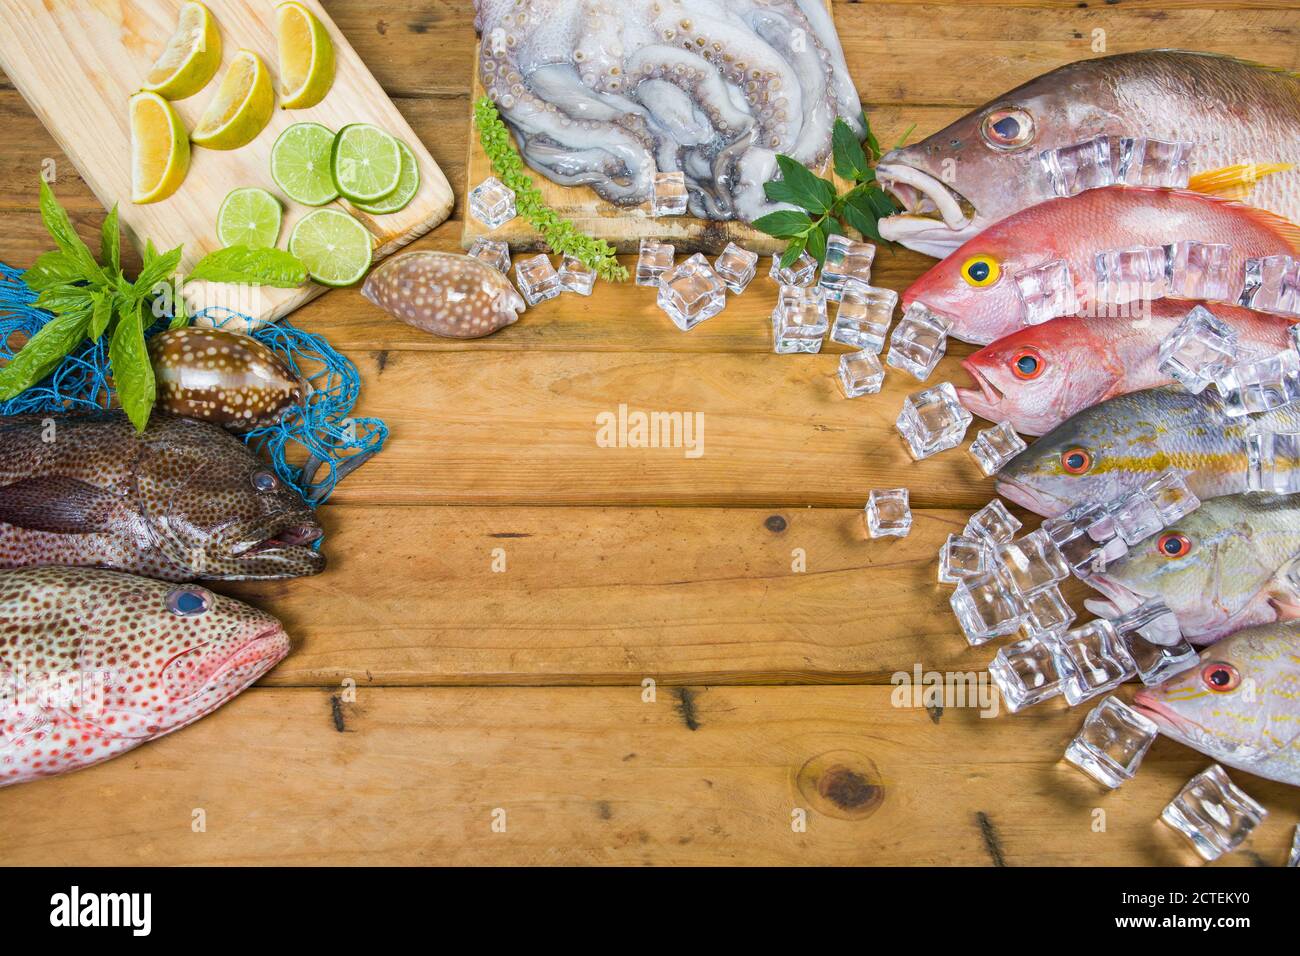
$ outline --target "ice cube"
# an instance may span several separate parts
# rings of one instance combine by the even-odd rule
[[[516,215],[515,193],[495,177],[489,177],[471,191],[469,204],[471,214],[490,229],[496,229],[513,219]]]
[[[748,250],[730,241],[714,261],[714,270],[733,294],[741,294],[755,276],[759,254]]]
[[[1223,411],[1229,417],[1241,417],[1248,414],[1257,414],[1273,410],[1300,398],[1300,355],[1293,349],[1287,349],[1273,355],[1240,361],[1215,378],[1215,386],[1221,397]]]
[[[1020,603],[1001,574],[995,569],[964,578],[958,582],[949,602],[968,641],[974,647],[997,637],[1012,634],[1021,626],[1023,612]]]
[[[677,266],[667,271],[660,277],[657,304],[682,331],[688,331],[701,322],[718,314],[726,305],[725,287],[722,281],[713,271],[703,254],[696,253]]]
[[[1164,297],[1166,289],[1166,252],[1164,246],[1140,246],[1120,249],[1106,250],[1095,254],[1094,263],[1096,286],[1096,302],[1125,303]]]
[[[575,257],[566,255],[563,259],[559,274],[563,291],[575,293],[586,296],[591,296],[596,278],[596,273],[591,267]]]
[[[1026,449],[1027,445],[1016,432],[1009,421],[1003,421],[994,426],[979,431],[969,449],[969,453],[977,462],[985,476],[991,476],[998,472],[1007,462]]]
[[[1230,277],[1231,245],[1204,243],[1194,240],[1183,240],[1166,246],[1166,277],[1169,296],[1216,301],[1228,301],[1235,294]]]
[[[636,270],[635,281],[637,285],[657,287],[659,278],[673,266],[675,250],[673,245],[650,239],[641,239],[639,247],[639,255]]]
[[[1287,868],[1296,868],[1300,867],[1300,824],[1298,824],[1293,835],[1293,841],[1287,864]]]
[[[1117,176],[1120,182],[1128,185],[1186,189],[1189,181],[1190,163],[1194,147],[1190,142],[1171,142],[1145,138],[1121,139],[1120,155],[1117,167]]]
[[[1071,707],[1082,701],[1110,691],[1135,674],[1136,668],[1122,645],[1115,627],[1108,621],[1098,619],[1066,632],[1054,645],[1057,666],[1062,678],[1063,694]]]
[[[1199,659],[1198,651],[1185,639],[1180,637],[1176,643],[1171,645],[1152,642],[1137,631],[1125,631],[1120,635],[1126,650],[1135,664],[1138,676],[1146,686],[1154,686],[1196,665]]]
[[[864,517],[870,537],[875,538],[887,536],[904,537],[909,533],[912,523],[912,515],[910,510],[908,488],[885,490],[872,490],[864,510]]]
[[[1076,613],[1064,599],[1057,585],[1049,585],[1023,597],[1021,601],[1024,612],[1022,630],[1026,637],[1040,637],[1064,632],[1076,618]]]
[[[1244,285],[1239,304],[1261,311],[1276,313],[1288,316],[1300,316],[1300,260],[1286,255],[1276,255],[1267,257],[1247,259]]]
[[[507,274],[511,266],[511,257],[508,244],[503,241],[481,237],[475,240],[467,254],[494,268],[503,274]]]
[[[815,353],[820,351],[828,327],[825,294],[820,288],[783,285],[780,290],[777,305],[772,314],[774,342],[774,351],[781,354],[796,353]]]
[[[1010,541],[1023,524],[1009,512],[1000,498],[995,498],[984,507],[972,515],[966,524],[964,532],[965,536],[981,540],[990,545],[997,545]]]
[[[1165,526],[1153,502],[1142,491],[1127,495],[1118,501],[1111,514],[1116,533],[1127,546],[1133,546],[1153,535]]]
[[[684,171],[658,173],[654,175],[651,209],[652,215],[656,217],[684,215],[687,211],[688,197]]]
[[[988,565],[988,547],[984,542],[963,536],[949,534],[939,554],[938,579],[940,583],[954,584],[965,578],[984,572]]]
[[[1207,861],[1213,861],[1225,853],[1235,850],[1267,815],[1266,809],[1233,783],[1220,765],[1214,765],[1192,778],[1162,813],[1161,820],[1188,838],[1199,854]]]
[[[853,241],[842,235],[831,235],[827,241],[827,248],[819,282],[820,286],[825,289],[828,301],[840,301],[845,288],[852,285],[865,287],[869,285],[872,265],[876,250],[871,243]]]
[[[1006,709],[1013,713],[1061,693],[1060,678],[1049,643],[1037,638],[1028,638],[1002,647],[989,666],[989,674],[1001,692]]]
[[[858,352],[841,355],[839,361],[838,375],[845,397],[852,398],[879,392],[884,379],[884,371],[877,355],[870,351],[864,350]]]
[[[1110,137],[1099,136],[1083,142],[1040,152],[1038,156],[1039,165],[1046,177],[1055,195],[1059,197],[1070,197],[1089,189],[1113,185],[1116,181],[1116,177]]]
[[[1158,732],[1157,725],[1115,697],[1108,697],[1088,714],[1080,731],[1067,748],[1065,758],[1106,787],[1115,790],[1124,782],[1132,778]]]
[[[558,296],[561,291],[560,278],[546,254],[540,254],[536,256],[518,261],[515,265],[516,284],[530,307],[540,302]]]
[[[1247,462],[1246,491],[1278,494],[1289,494],[1300,491],[1300,433],[1286,432],[1258,431],[1246,435]]]
[[[1117,536],[1109,505],[1085,502],[1072,508],[1063,515],[1044,521],[1041,528],[1051,538],[1075,575],[1083,579],[1105,569],[1107,559],[1122,556],[1128,549]],[[1120,547],[1112,554],[1108,554],[1108,547],[1112,541],[1119,541]]]
[[[960,444],[972,419],[972,414],[962,406],[951,383],[945,382],[937,386],[913,393],[906,398],[896,422],[896,427],[904,439],[913,458],[920,460]]]
[[[781,267],[781,254],[773,254],[769,275],[780,285],[805,286],[811,285],[817,269],[817,261],[805,251],[788,267]]]
[[[1079,309],[1074,280],[1070,267],[1063,259],[1054,259],[1018,273],[1013,278],[1019,300],[1022,305],[1022,318],[1024,323],[1031,325],[1040,324],[1056,317],[1075,315]]]
[[[1042,588],[1046,588],[1069,576],[1070,569],[1064,557],[1046,531],[1040,529],[1020,538],[1001,545],[994,550],[996,562],[1005,570],[1007,580],[1018,595],[1026,596]]]
[[[890,337],[890,348],[886,358],[887,364],[907,371],[922,382],[928,378],[945,352],[947,335],[952,322],[946,317],[930,310],[920,303],[913,303],[905,312]]]
[[[879,353],[883,346],[899,297],[896,291],[851,283],[844,288],[840,299],[831,333],[831,340],[853,347]]]
[[[1237,332],[1204,307],[1199,305],[1191,309],[1161,344],[1159,351],[1159,370],[1178,381],[1191,393],[1199,393],[1235,363],[1238,349]]]

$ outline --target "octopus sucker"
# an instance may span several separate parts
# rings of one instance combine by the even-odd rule
[[[710,219],[752,219],[772,210],[758,177],[776,175],[775,154],[784,152],[813,167],[829,156],[833,121],[841,116],[861,135],[861,104],[848,72],[835,28],[822,0],[491,0],[476,0],[476,25],[482,36],[480,63],[483,84],[514,133],[525,163],[563,185],[588,185],[609,202],[635,206],[650,199],[655,173],[681,170],[686,176],[691,213]]]

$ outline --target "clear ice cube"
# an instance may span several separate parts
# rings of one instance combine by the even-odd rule
[[[516,215],[515,193],[495,177],[489,177],[471,191],[469,204],[471,214],[490,229],[496,229],[513,219]]]
[[[538,255],[515,263],[516,284],[530,307],[540,302],[558,296],[561,291],[560,278],[546,253]]]
[[[1196,665],[1199,659],[1198,651],[1184,638],[1180,636],[1176,644],[1161,644],[1149,640],[1137,631],[1125,631],[1120,635],[1126,650],[1135,664],[1138,676],[1146,686],[1154,686]]]
[[[896,422],[896,427],[906,443],[913,458],[920,460],[960,444],[972,419],[971,413],[962,406],[951,383],[945,382],[937,386],[919,391],[906,397]]]
[[[1278,494],[1289,494],[1300,491],[1300,433],[1287,432],[1257,431],[1246,435],[1247,466],[1246,491]]]
[[[639,247],[639,254],[635,276],[636,285],[657,287],[660,277],[673,267],[675,250],[673,245],[652,239],[641,239]]]
[[[772,314],[774,351],[780,354],[799,353],[815,353],[820,351],[828,327],[826,302],[824,291],[819,288],[790,285],[783,285],[779,291],[777,304]]]
[[[1055,195],[1059,197],[1070,197],[1086,190],[1112,185],[1116,182],[1116,177],[1111,138],[1107,136],[1099,136],[1086,141],[1040,152],[1038,156],[1039,165]]]
[[[1200,299],[1212,301],[1228,301],[1234,294],[1230,274],[1231,246],[1226,244],[1203,243],[1195,240],[1183,240],[1166,246],[1166,283],[1169,295],[1189,299]]]
[[[1122,644],[1112,622],[1098,619],[1068,631],[1055,643],[1056,663],[1063,680],[1063,693],[1070,707],[1116,688],[1137,671]]]
[[[1171,142],[1146,138],[1125,138],[1120,141],[1121,145],[1117,171],[1118,181],[1128,185],[1186,189],[1190,176],[1190,163],[1194,149],[1193,143],[1184,142]]]
[[[1055,259],[1018,273],[1013,277],[1017,293],[1022,306],[1023,324],[1036,325],[1056,317],[1075,315],[1079,309],[1074,280],[1070,267],[1063,259]]]
[[[1270,411],[1300,398],[1300,355],[1293,349],[1287,349],[1273,355],[1246,359],[1238,362],[1215,378],[1215,387],[1222,399],[1222,408],[1227,417],[1238,417]]]
[[[989,667],[990,676],[1001,692],[1004,705],[1012,713],[1061,693],[1060,678],[1049,642],[1032,637],[1001,647]]]
[[[889,351],[886,358],[887,364],[908,372],[921,381],[926,381],[945,352],[947,335],[951,327],[951,320],[919,303],[909,306],[891,334]]]
[[[988,547],[984,542],[964,536],[949,534],[939,554],[938,579],[940,583],[954,584],[965,578],[984,572],[988,566]]]
[[[983,541],[990,545],[997,545],[1010,541],[1021,528],[1023,524],[1010,513],[1000,498],[995,498],[969,518],[964,530],[964,535]]]
[[[476,258],[495,269],[503,274],[507,274],[511,267],[511,256],[508,244],[503,241],[482,237],[475,240],[468,252],[469,256]]]
[[[1175,379],[1191,393],[1199,393],[1235,363],[1237,355],[1237,332],[1204,307],[1198,305],[1191,309],[1160,345],[1158,365],[1160,371]]]
[[[726,305],[725,287],[722,281],[713,271],[703,254],[696,253],[660,277],[657,304],[682,331],[688,331],[703,321],[720,313]]]
[[[1064,557],[1046,531],[1041,528],[1020,538],[1000,545],[995,551],[995,559],[1004,570],[1008,582],[1018,595],[1027,596],[1040,589],[1048,587],[1068,577],[1070,569]]]
[[[656,217],[684,215],[687,211],[688,197],[684,171],[658,173],[654,175],[651,209],[652,215]]]
[[[1285,255],[1276,255],[1267,257],[1247,259],[1244,284],[1239,304],[1261,311],[1270,312],[1292,317],[1300,316],[1300,259]]]
[[[1015,633],[1021,626],[1023,612],[1019,601],[997,569],[966,577],[959,581],[950,599],[950,604],[969,643],[973,646],[978,646],[994,638]]]
[[[773,254],[769,274],[779,285],[804,286],[811,285],[817,269],[817,261],[805,251],[788,267],[781,267],[781,254]]]
[[[1097,252],[1094,258],[1096,301],[1110,303],[1125,303],[1164,297],[1166,289],[1166,251],[1164,246],[1140,246]]]
[[[575,257],[566,255],[563,259],[559,273],[562,290],[588,296],[592,294],[596,276],[594,269]]]
[[[869,535],[873,538],[888,536],[904,537],[909,533],[912,523],[908,490],[904,488],[885,490],[872,490],[864,510],[864,516]]]
[[[1267,815],[1266,809],[1233,783],[1220,765],[1214,765],[1192,778],[1163,810],[1161,820],[1185,836],[1205,860],[1212,861],[1237,848]]]
[[[991,476],[998,472],[1003,466],[1027,447],[1023,439],[1017,434],[1009,421],[1003,421],[991,427],[978,431],[968,451],[986,476]]]
[[[758,253],[746,250],[734,242],[730,242],[715,259],[714,270],[733,294],[741,294],[755,276],[759,257]]]
[[[879,353],[883,346],[898,300],[898,293],[892,290],[851,283],[842,290],[831,334],[831,340],[853,347]]]
[[[1077,617],[1076,612],[1066,601],[1057,585],[1049,585],[1020,598],[1024,613],[1022,624],[1022,630],[1026,637],[1039,637],[1064,632]]]
[[[838,375],[840,383],[846,397],[853,398],[868,394],[879,392],[884,379],[884,371],[877,354],[864,350],[841,355],[839,360]]]
[[[1124,782],[1132,778],[1158,732],[1157,726],[1150,720],[1114,697],[1108,697],[1088,714],[1080,731],[1067,747],[1065,758],[1106,787],[1115,790]]]
[[[872,243],[853,241],[842,235],[831,235],[827,241],[826,253],[822,268],[819,285],[826,290],[828,301],[840,301],[845,288],[850,285],[869,286],[872,265],[876,250]]]

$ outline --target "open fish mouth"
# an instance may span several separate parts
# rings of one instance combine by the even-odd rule
[[[255,579],[269,579],[317,574],[325,569],[325,555],[315,547],[323,537],[324,531],[311,514],[293,513],[284,515],[269,525],[249,526],[243,534],[235,536],[236,543],[229,551],[229,561],[223,566],[231,572],[227,575],[219,574],[219,565],[212,568],[215,577],[225,577]]]
[[[942,257],[978,234],[975,208],[965,197],[934,176],[913,167],[896,163],[883,163],[876,167],[876,178],[880,185],[903,206],[905,212],[880,220],[879,226],[882,237],[933,256]]]
[[[962,366],[975,383],[977,388],[960,387],[956,389],[960,403],[970,411],[991,421],[998,420],[997,410],[1005,398],[1005,394],[999,389],[967,358],[962,361]]]
[[[1012,478],[999,475],[995,484],[996,493],[1021,506],[1043,517],[1057,517],[1070,509],[1071,503]]]
[[[1088,576],[1086,583],[1104,596],[1100,599],[1093,598],[1085,599],[1084,604],[1087,609],[1098,616],[1110,619],[1135,609],[1145,602],[1147,598],[1104,573],[1095,573]]]
[[[1158,699],[1151,690],[1145,689],[1136,693],[1132,704],[1133,708],[1156,724],[1160,731],[1180,741],[1191,740],[1191,725],[1178,714]]]

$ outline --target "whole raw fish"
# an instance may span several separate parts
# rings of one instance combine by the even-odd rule
[[[1138,691],[1133,706],[1156,724],[1162,733],[1224,764],[1272,780],[1300,786],[1300,623],[1270,623],[1241,631],[1201,652],[1200,664],[1158,686]]]
[[[1300,75],[1220,55],[1173,50],[1150,50],[1080,61],[1060,67],[998,97],[917,144],[887,152],[876,169],[877,177],[909,211],[880,221],[882,236],[929,255],[941,258],[994,223],[1054,196],[1049,178],[1041,173],[1040,152],[1081,143],[1101,135],[1193,143],[1191,170],[1196,186],[1239,198],[1300,222],[1300,170],[1269,164],[1300,164]],[[1249,191],[1253,176],[1269,171],[1253,188]]]
[[[175,585],[107,570],[85,568],[43,567],[0,572],[0,786],[68,772],[103,762],[204,717],[246,689],[286,656],[291,644],[279,622],[255,608],[192,585]]]
[[[1009,462],[997,475],[997,493],[1039,514],[1053,517],[1082,502],[1111,502],[1145,484],[1168,469],[1182,474],[1193,492],[1202,500],[1247,491],[1247,432],[1300,433],[1300,404],[1293,403],[1263,414],[1233,418],[1225,417],[1213,388],[1194,396],[1177,386],[1140,391],[1119,396],[1080,412],[1042,437]]]
[[[1086,191],[1073,197],[1049,200],[1016,213],[985,230],[921,276],[902,296],[904,308],[918,302],[952,320],[951,336],[986,345],[1033,321],[1019,292],[1015,276],[1060,259],[1068,265],[1078,302],[1077,313],[1116,315],[1124,304],[1139,300],[1145,292],[1136,282],[1122,290],[1117,302],[1099,302],[1094,259],[1099,252],[1140,247],[1160,247],[1183,240],[1231,246],[1227,266],[1230,286],[1241,289],[1247,259],[1273,255],[1295,255],[1300,248],[1300,227],[1264,210],[1187,191],[1117,186]]]
[[[970,411],[993,422],[1008,420],[1020,434],[1042,435],[1077,412],[1115,396],[1172,383],[1172,379],[1157,368],[1160,345],[1196,303],[1178,299],[1162,299],[1151,303],[1150,317],[1141,319],[1114,317],[1064,317],[1020,329],[975,352],[962,363],[978,387],[957,389],[961,403]],[[1266,354],[1282,350],[1288,345],[1290,323],[1281,317],[1223,304],[1202,304],[1236,330],[1240,347]]]
[[[1134,547],[1122,558],[1109,564],[1104,573],[1091,574],[1085,581],[1106,597],[1084,601],[1089,610],[1107,618],[1134,609],[1150,598],[1158,597],[1176,614],[1183,635],[1196,644],[1210,643],[1238,630],[1258,624],[1300,617],[1300,594],[1288,575],[1300,553],[1300,497],[1287,495],[1242,494],[1211,499],[1172,526]]]
[[[216,425],[155,411],[145,432],[138,433],[120,410],[99,413],[55,416],[27,415],[0,419],[0,569],[53,564],[115,568],[171,581],[269,579],[312,575],[324,570],[325,557],[311,546],[324,535],[312,510],[240,441]]]

